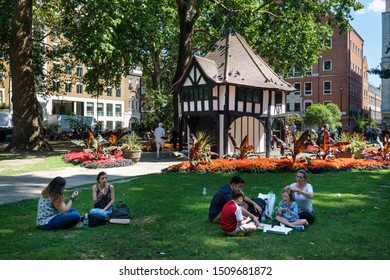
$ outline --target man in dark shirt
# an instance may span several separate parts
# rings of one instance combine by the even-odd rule
[[[211,201],[209,209],[209,218],[211,222],[215,223],[219,223],[220,217],[223,207],[228,201],[232,200],[231,194],[231,190],[238,189],[242,190],[244,184],[244,180],[239,176],[234,176],[231,180],[229,185],[225,185],[216,192]],[[244,202],[248,205],[252,205],[257,215],[260,216],[262,212],[262,208],[248,197],[244,196]],[[244,216],[249,216],[249,213],[247,209],[241,206],[242,212]],[[258,225],[258,221],[256,219],[255,224]]]

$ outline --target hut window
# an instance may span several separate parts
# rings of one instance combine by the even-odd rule
[[[237,94],[237,100],[240,101],[244,101],[244,102],[246,101],[245,96],[245,89],[239,88]]]
[[[261,103],[262,101],[262,90],[258,89],[240,88],[238,88],[237,97],[237,101],[248,102]]]
[[[204,88],[195,88],[190,87],[183,89],[183,93],[182,91],[183,97],[183,101],[189,101],[208,100],[209,98],[209,92],[211,93],[209,89],[209,88],[202,87]]]
[[[276,92],[275,97],[275,104],[281,104],[282,102],[282,93],[280,92]]]

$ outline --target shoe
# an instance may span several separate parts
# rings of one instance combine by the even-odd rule
[[[298,231],[304,231],[304,226],[302,225],[296,225],[298,226],[294,226],[294,229]]]

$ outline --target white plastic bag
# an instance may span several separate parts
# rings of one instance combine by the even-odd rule
[[[273,218],[274,206],[276,201],[276,197],[275,194],[270,192],[271,193],[265,194],[259,193],[258,198],[260,198],[266,201],[266,205],[265,212],[266,216],[272,219]]]

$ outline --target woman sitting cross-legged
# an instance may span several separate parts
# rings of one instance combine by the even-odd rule
[[[80,214],[72,207],[74,202],[78,195],[78,191],[73,192],[69,201],[65,203],[64,191],[66,183],[65,179],[61,177],[55,177],[42,192],[38,204],[38,208],[36,224],[38,228],[45,230],[54,230],[67,228],[75,226],[80,223]]]
[[[96,215],[101,216],[108,219],[112,213],[112,206],[115,200],[115,193],[114,186],[106,182],[108,177],[105,172],[100,172],[97,177],[97,184],[92,186],[92,192],[94,208],[90,210],[90,215]]]

